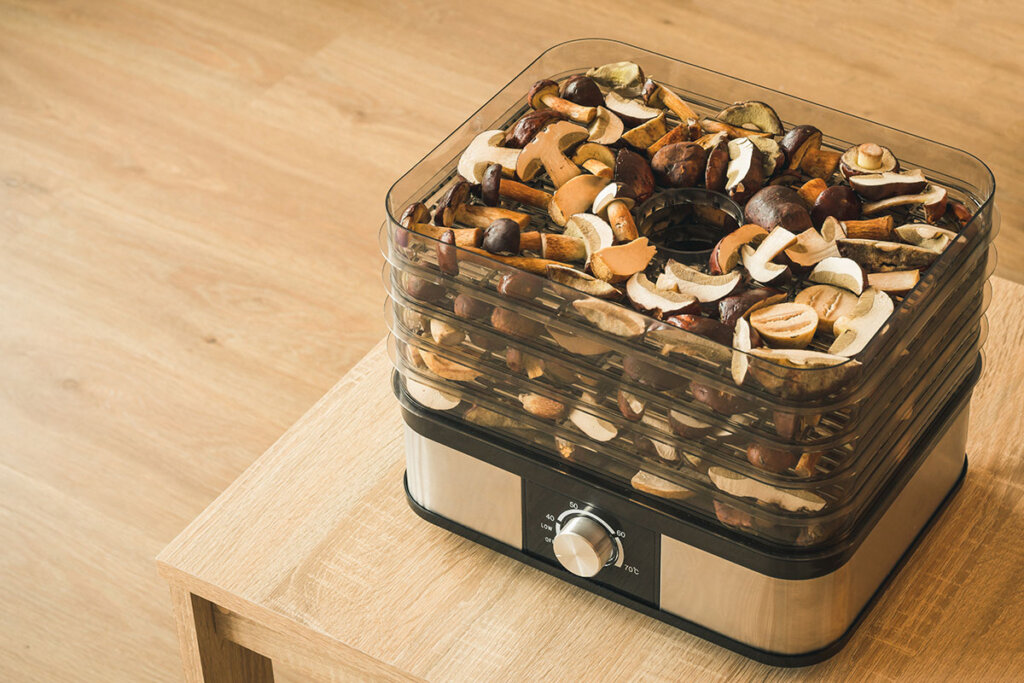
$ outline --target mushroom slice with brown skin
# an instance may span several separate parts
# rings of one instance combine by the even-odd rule
[[[628,420],[634,422],[638,422],[643,418],[646,408],[645,403],[635,396],[620,388],[617,393],[617,401],[621,414]]]
[[[926,224],[908,224],[895,228],[894,233],[904,242],[939,253],[943,252],[948,245],[957,238],[958,234],[952,231]]]
[[[901,172],[889,172],[855,175],[850,177],[848,181],[853,190],[866,200],[875,201],[895,196],[916,194],[921,192],[927,187],[928,181],[920,169]]]
[[[588,357],[599,356],[611,350],[607,345],[600,343],[589,338],[560,331],[552,328],[548,328],[548,332],[554,341],[560,346],[571,353]]]
[[[724,492],[734,496],[755,499],[762,503],[772,504],[791,512],[818,512],[826,506],[826,500],[808,490],[777,488],[722,467],[714,466],[709,468],[708,475],[714,485]]]
[[[863,292],[866,280],[863,271],[858,263],[852,259],[841,257],[828,257],[819,262],[814,268],[808,277],[808,281],[824,284],[838,286],[859,295]]]
[[[603,248],[591,254],[590,263],[591,270],[596,277],[612,283],[624,282],[632,275],[645,269],[657,251],[655,247],[649,244],[647,237],[640,237],[627,243]]]
[[[917,194],[896,196],[869,203],[863,205],[862,210],[865,215],[869,215],[900,206],[915,205],[921,205],[924,210],[926,220],[930,223],[937,221],[945,212],[948,194],[944,188],[936,185],[929,185],[924,192]]]
[[[535,83],[531,88],[528,94],[528,101],[533,108],[538,110],[548,108],[552,109],[575,121],[582,123],[590,123],[595,117],[598,111],[592,106],[582,106],[558,96],[559,89],[558,84],[550,80],[542,80]]]
[[[579,213],[570,217],[562,234],[581,239],[584,243],[587,255],[587,261],[588,266],[593,254],[598,251],[611,246],[614,242],[614,234],[609,224],[596,215],[585,213]]]
[[[818,195],[811,210],[811,218],[815,227],[820,227],[828,217],[834,217],[841,221],[854,220],[861,216],[861,203],[855,192],[849,186],[835,185],[826,189]]]
[[[566,406],[562,403],[556,400],[534,393],[523,393],[518,397],[525,411],[530,414],[548,420],[558,420],[562,418],[566,411]]]
[[[659,115],[624,133],[621,137],[622,141],[636,149],[645,150],[666,135],[668,129],[666,123],[665,118],[663,113],[659,113]]]
[[[774,347],[801,349],[810,344],[817,329],[818,317],[814,309],[808,305],[794,302],[786,302],[763,307],[750,314],[750,324],[768,344]]]
[[[758,282],[765,283],[772,281],[786,271],[786,266],[772,262],[773,260],[786,249],[796,243],[797,236],[780,226],[772,229],[768,236],[764,238],[755,250],[748,244],[742,246],[741,251],[743,265],[752,278]]]
[[[626,192],[639,203],[643,203],[652,196],[655,188],[655,178],[650,165],[644,157],[628,149],[622,148],[616,154],[613,181],[624,185]]]
[[[845,357],[806,349],[779,349],[755,348],[750,351],[751,360],[749,374],[771,393],[797,399],[808,399],[822,396],[847,383],[861,365]]]
[[[784,162],[785,156],[779,144],[774,138],[768,137],[750,137],[749,139],[761,152],[765,178],[771,178]]]
[[[844,224],[834,217],[827,217],[820,228],[820,233],[823,239],[827,242],[834,242],[839,239],[848,237]]]
[[[646,106],[641,100],[624,97],[619,91],[613,90],[605,94],[605,106],[620,118],[627,126],[635,127],[653,119],[660,117],[664,118],[664,113],[658,109]]]
[[[822,178],[813,178],[797,189],[797,192],[808,206],[813,206],[818,198],[828,187],[827,183]]]
[[[646,322],[642,316],[619,305],[605,300],[593,298],[589,299],[581,299],[573,302],[573,307],[590,322],[600,329],[613,335],[629,339],[641,336],[646,328]]]
[[[737,127],[750,129],[774,135],[782,135],[784,131],[782,124],[777,114],[769,105],[759,101],[747,101],[733,104],[720,112],[716,118],[720,121]]]
[[[606,420],[597,417],[591,413],[574,407],[570,412],[568,417],[569,421],[588,436],[596,441],[605,442],[617,436],[618,432],[614,424]],[[595,399],[588,394],[583,394],[581,402],[596,405]]]
[[[529,181],[536,177],[542,168],[546,170],[556,189],[580,173],[580,169],[565,156],[564,151],[571,146],[586,139],[588,135],[587,129],[568,121],[559,121],[548,126],[542,131],[520,152],[515,168],[521,180]]]
[[[697,301],[696,297],[670,289],[659,288],[642,273],[638,272],[631,276],[626,283],[626,293],[631,302],[639,309],[650,313],[659,319],[665,316],[691,308]]]
[[[744,203],[762,187],[764,180],[764,171],[761,151],[747,138],[739,138],[728,141],[728,151],[730,160],[727,167],[725,189],[734,200],[740,203]]]
[[[599,106],[595,117],[590,124],[588,131],[588,139],[592,142],[607,145],[613,144],[621,138],[625,130],[625,126],[620,118],[604,106]]]
[[[461,381],[466,382],[473,381],[479,377],[481,372],[475,369],[439,356],[432,352],[429,352],[423,349],[419,349],[420,354],[429,370],[440,377],[454,381]]]
[[[821,149],[823,136],[820,130],[812,126],[806,125],[792,127],[779,142],[781,148],[786,154],[788,161],[787,168],[791,170],[799,169],[813,177],[829,178],[834,172],[839,162],[841,154],[837,152]]]
[[[560,87],[561,97],[579,105],[593,107],[603,105],[603,95],[597,83],[591,78],[583,74],[576,74],[563,81]]]
[[[618,299],[621,295],[619,289],[606,282],[581,271],[564,265],[549,265],[546,270],[546,274],[549,279],[555,282],[572,288],[594,297],[604,299]]]
[[[631,211],[634,205],[634,200],[625,191],[624,186],[619,183],[612,183],[603,188],[594,199],[592,210],[594,214],[606,217],[611,228],[616,241],[623,242],[631,241],[639,237]]]
[[[812,267],[826,258],[841,256],[836,243],[827,241],[815,230],[811,228],[797,235],[797,240],[795,244],[785,251],[786,256],[797,265],[804,267]]]
[[[410,377],[405,377],[405,388],[409,395],[421,405],[434,410],[451,410],[459,406],[462,401],[459,397],[422,383]]]
[[[662,288],[674,287],[680,293],[690,295],[705,303],[717,301],[731,293],[735,289],[741,278],[741,273],[737,270],[721,275],[710,275],[691,267],[675,261],[671,260],[666,264],[664,272],[658,277],[658,286]]]
[[[849,148],[842,154],[839,166],[840,170],[844,177],[848,179],[860,174],[878,174],[891,172],[895,173],[900,171],[900,165],[894,154],[888,148],[872,143],[863,143]]]
[[[646,150],[648,157],[653,157],[663,147],[674,143],[690,141],[689,132],[685,125],[680,124],[671,129],[655,142],[648,146]]]
[[[709,259],[709,267],[711,274],[716,275],[730,272],[739,264],[741,247],[747,244],[757,244],[768,235],[768,231],[760,226],[753,224],[744,224],[724,237],[714,246]]]
[[[565,226],[568,220],[572,215],[588,211],[601,191],[609,184],[609,180],[595,175],[581,174],[571,179],[556,190],[548,209],[550,217],[558,226]]]
[[[729,180],[728,173],[730,165],[730,148],[727,141],[723,139],[716,145],[708,149],[704,180],[707,189],[717,192],[725,191]]]
[[[868,272],[882,272],[898,270],[921,269],[927,268],[938,256],[937,252],[917,246],[902,243],[850,238],[837,240],[837,244],[842,255],[858,263]]]
[[[645,78],[642,68],[634,62],[622,61],[602,65],[588,70],[585,75],[593,80],[599,85],[626,93],[631,97],[639,95],[642,89]]]
[[[868,287],[859,298],[857,304],[848,316],[841,317],[834,323],[834,331],[838,336],[829,349],[830,354],[851,357],[862,351],[886,322],[894,309],[894,302],[885,292]]]
[[[497,163],[501,165],[504,172],[511,176],[516,172],[518,160],[521,153],[520,150],[499,146],[505,136],[504,130],[489,130],[481,133],[476,136],[463,153],[458,164],[458,173],[472,183],[480,183],[484,172],[490,164]]]
[[[906,294],[916,286],[919,280],[919,270],[892,271],[879,273],[869,273],[867,277],[869,286],[874,289],[898,295]]]
[[[734,327],[740,319],[762,307],[778,303],[786,299],[786,292],[770,287],[763,287],[744,291],[739,294],[726,297],[719,301],[719,320],[727,326]]]
[[[510,148],[522,149],[527,144],[544,128],[551,123],[565,119],[562,115],[550,109],[532,110],[527,112],[516,121],[505,133],[504,146]]]
[[[631,486],[639,491],[663,498],[674,500],[683,500],[694,495],[693,491],[644,470],[640,470],[630,480]]]
[[[605,145],[594,142],[585,142],[576,149],[572,159],[575,164],[582,167],[590,173],[597,176],[611,180],[614,171],[615,161],[614,153]]]
[[[794,300],[797,303],[808,305],[814,310],[818,318],[818,329],[833,335],[833,325],[838,318],[848,315],[852,312],[858,301],[858,296],[847,289],[825,284],[817,284],[804,289],[797,294]]]
[[[714,430],[714,426],[698,419],[686,413],[674,409],[670,409],[668,413],[668,419],[670,427],[674,433],[685,438],[699,438],[709,434]]]

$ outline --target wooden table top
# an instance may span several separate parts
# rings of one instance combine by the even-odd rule
[[[341,670],[382,677],[412,676],[432,680],[577,680],[602,672],[608,679],[785,678],[806,674],[761,665],[560,581],[422,521],[406,506],[402,484],[403,445],[399,411],[389,383],[390,365],[382,342],[181,534],[158,558],[165,577],[227,610],[218,613],[217,630],[230,640],[314,674]],[[841,653],[812,669],[815,675],[840,680],[928,678],[973,679],[1024,676],[1024,543],[1024,366],[1022,362],[1024,287],[996,278],[984,375],[974,394],[969,445],[970,471],[964,487]]]

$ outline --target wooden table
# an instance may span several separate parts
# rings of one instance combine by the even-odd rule
[[[390,365],[382,342],[162,552],[158,561],[162,575],[170,582],[187,681],[268,681],[273,679],[271,660],[281,661],[309,676],[327,680],[375,679],[508,680],[787,678],[806,675],[809,670],[781,670],[761,665],[557,580],[422,521],[406,506],[402,485],[403,446],[399,412],[389,384]],[[837,680],[1021,678],[1024,674],[1024,497],[1024,362],[1024,287],[995,278],[985,373],[973,399],[969,474],[964,487],[841,653],[813,669],[813,675]]]

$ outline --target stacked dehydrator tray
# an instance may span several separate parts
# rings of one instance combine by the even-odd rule
[[[410,504],[423,518],[553,575],[761,661],[790,667],[819,661],[839,650],[870,604],[963,479],[970,397],[980,374],[998,215],[993,204],[994,180],[986,165],[965,152],[628,45],[607,40],[581,40],[548,49],[391,188],[381,234],[394,388],[405,420],[407,459],[406,487]],[[465,149],[482,130],[506,129],[530,109],[526,94],[539,79],[559,81],[599,65],[632,61],[702,116],[713,116],[734,101],[764,101],[774,109],[785,126],[812,124],[824,133],[822,149],[842,151],[869,140],[893,151],[903,169],[922,169],[929,181],[947,190],[951,205],[936,224],[957,233],[908,292],[893,297],[894,310],[862,350],[838,365],[800,367],[709,339],[632,308],[627,297],[610,303],[480,250],[442,243],[429,233],[402,227],[404,207],[420,201],[432,209],[458,179],[457,165]],[[640,232],[672,243],[672,258],[701,267],[715,241],[745,220],[726,193],[659,188],[631,211]],[[547,212],[502,199],[501,205],[530,215],[530,230],[559,233]],[[896,210],[896,225],[924,221],[903,207]],[[530,185],[552,193],[550,180],[543,173]],[[650,266],[651,281],[665,262],[661,251]],[[829,338],[809,348],[826,352]],[[781,288],[803,286],[799,277]],[[679,122],[668,112],[668,129]]]

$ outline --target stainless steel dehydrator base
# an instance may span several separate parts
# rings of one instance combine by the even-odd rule
[[[919,467],[850,557],[833,571],[812,578],[790,579],[764,574],[664,534],[660,538],[657,610],[754,649],[743,653],[773,663],[785,663],[785,658],[820,651],[841,639],[958,483],[963,472],[970,404],[965,404],[950,419],[944,435],[922,459]],[[524,552],[524,478],[430,439],[406,425],[407,488],[412,501],[426,511],[517,551]],[[550,563],[546,570],[593,590],[597,588]],[[783,658],[772,662],[772,654]]]

